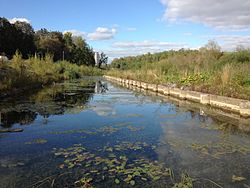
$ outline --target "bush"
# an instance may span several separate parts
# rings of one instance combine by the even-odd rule
[[[110,66],[112,68],[106,73],[113,76],[144,81],[152,83],[159,83],[163,84],[174,83],[178,86],[187,86],[191,89],[198,91],[246,99],[250,100],[250,50],[243,49],[236,52],[221,52],[219,47],[216,43],[210,42],[209,44],[199,50],[189,50],[169,51],[153,54],[146,54],[134,57],[121,58],[113,60]]]
[[[21,54],[17,51],[12,60],[8,63],[1,63],[0,68],[0,91],[5,92],[12,89],[17,88],[22,88],[35,86],[39,86],[49,84],[56,81],[67,79],[74,79],[79,78],[83,76],[87,76],[102,75],[102,70],[95,67],[85,66],[83,65],[79,66],[75,64],[70,63],[66,61],[62,61],[54,63],[53,60],[53,56],[49,55],[46,55],[45,58],[40,59],[35,56],[30,58],[26,60],[23,60]]]

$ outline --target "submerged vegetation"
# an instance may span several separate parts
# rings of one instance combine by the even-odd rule
[[[162,182],[166,181],[170,185],[175,188],[179,187],[192,188],[192,179],[187,175],[183,175],[180,182],[176,183],[173,176],[173,171],[157,161],[151,162],[150,160],[143,158],[135,158],[131,159],[124,155],[112,155],[104,156],[101,150],[98,155],[90,152],[84,147],[80,144],[76,144],[71,147],[67,148],[60,148],[58,149],[54,148],[53,152],[56,157],[63,158],[63,164],[59,164],[59,168],[63,169],[65,168],[69,169],[74,168],[81,168],[84,170],[83,177],[79,180],[74,183],[76,187],[92,187],[93,184],[100,181],[110,181],[110,179],[116,184],[126,185],[132,186],[137,185],[150,184],[157,181]],[[130,148],[124,148],[124,150],[128,150]],[[142,150],[144,148],[139,148]]]
[[[104,126],[98,129],[88,130],[82,129],[78,129],[63,131],[50,132],[50,134],[60,135],[61,134],[78,134],[91,135],[95,135],[99,133],[100,133],[105,136],[113,134],[121,130],[125,131],[124,130],[126,129],[132,132],[139,131],[141,131],[145,128],[141,126],[134,126],[130,124],[132,123],[119,123],[112,126]],[[132,145],[129,145],[128,148],[130,147],[132,149],[133,149]],[[137,145],[139,143],[137,142],[133,144]],[[124,148],[127,148],[125,145],[124,144]]]
[[[38,139],[37,139],[27,142],[24,143],[29,145],[33,144],[43,144],[47,143],[47,140],[40,138]]]
[[[188,50],[182,49],[178,51],[169,51],[152,54],[141,55],[134,57],[129,57],[114,59],[110,65],[111,69],[107,74],[113,76],[159,84],[169,84],[180,87],[186,87],[191,90],[200,91],[215,94],[245,99],[250,99],[250,50],[240,47],[234,52],[222,52],[217,43],[213,41],[209,41],[207,45],[197,50]]]
[[[222,122],[218,122],[207,116],[201,116],[199,112],[187,109],[177,108],[172,104],[166,105],[156,98],[150,98],[143,95],[132,95],[124,90],[106,85],[106,92],[100,91],[94,94],[96,88],[100,88],[107,83],[97,78],[85,78],[76,80],[71,80],[46,87],[32,95],[22,98],[14,103],[2,102],[1,107],[2,126],[7,127],[22,128],[24,133],[2,133],[1,142],[2,153],[0,163],[0,177],[3,187],[73,187],[77,188],[122,187],[166,187],[181,188],[204,187],[247,187],[249,183],[248,166],[249,142],[247,134],[238,135],[224,129],[231,126]],[[106,112],[106,108],[99,108],[110,104],[111,112],[104,116],[99,115],[101,109]],[[133,103],[127,103],[128,97]]]

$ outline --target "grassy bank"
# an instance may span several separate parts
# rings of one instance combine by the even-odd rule
[[[199,50],[189,50],[171,51],[154,54],[148,54],[139,56],[116,59],[112,62],[110,70],[105,74],[112,76],[143,81],[151,83],[164,84],[170,84],[179,87],[185,87],[190,90],[238,98],[250,100],[250,50],[242,50],[235,52],[221,52],[216,49],[203,48]]]
[[[81,76],[85,76],[102,75],[102,71],[99,69],[94,67],[88,66],[72,64],[66,61],[53,62],[53,58],[47,54],[45,58],[41,59],[34,57],[24,60],[20,54],[16,53],[11,61],[7,62],[0,62],[0,89],[1,95],[13,92],[11,91],[21,90],[29,88],[41,87],[41,86],[50,84],[54,82],[62,80],[80,78]]]

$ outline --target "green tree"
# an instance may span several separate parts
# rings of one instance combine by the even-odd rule
[[[35,54],[40,56],[40,58],[44,58],[46,54],[50,54],[53,56],[53,60],[56,61],[64,59],[76,64],[81,65],[88,65],[95,66],[94,54],[93,50],[86,42],[82,37],[73,37],[72,33],[65,33],[64,36],[61,32],[53,31],[49,31],[46,29],[41,29],[35,32],[30,24],[25,22],[16,22],[12,24],[5,18],[0,18],[0,54],[6,54],[11,59],[17,50],[21,53],[23,58],[27,58],[31,55]]]
[[[108,61],[108,57],[106,56],[107,55],[102,52],[100,55],[100,59],[99,62],[98,67],[101,68],[101,66],[106,65],[107,66]]]
[[[37,42],[36,43],[38,51],[38,53],[42,55],[42,57],[44,57],[46,53],[53,54],[54,60],[54,61],[61,60],[63,57],[63,53],[65,45],[64,43],[63,34],[60,32],[49,32],[46,30],[41,30],[36,33],[36,38]]]
[[[23,22],[16,22],[12,24],[5,18],[0,18],[0,53],[4,53],[10,58],[15,54],[16,50],[19,50],[22,54],[24,58],[28,58],[28,56],[34,54],[35,50],[36,50],[34,42],[34,31],[31,25],[27,23]]]
[[[219,59],[222,55],[221,48],[216,41],[210,40],[209,40],[207,44],[204,46],[205,52],[207,57],[212,60],[217,59]]]
[[[79,65],[89,65],[93,66],[95,65],[94,54],[93,49],[89,47],[89,46],[86,42],[82,37],[78,36],[79,37],[75,37],[74,36],[73,41],[75,45],[75,48],[73,52],[73,57],[72,62]]]
[[[73,43],[72,34],[73,33],[68,32],[66,33],[64,33],[63,37],[65,45],[64,50],[64,59],[67,60],[71,61],[73,57],[73,52],[75,48],[75,44]]]
[[[18,38],[19,41],[17,41],[19,44],[18,50],[23,54],[24,58],[28,58],[29,55],[33,55],[35,53],[36,49],[36,47],[34,41],[34,30],[30,24],[25,22],[20,22],[18,21],[14,23],[14,25],[16,28],[18,32],[19,37]]]

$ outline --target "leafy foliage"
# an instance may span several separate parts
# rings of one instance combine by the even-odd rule
[[[24,59],[26,59],[30,56],[35,55],[40,58],[44,58],[46,54],[51,54],[54,61],[63,60],[67,60],[72,63],[79,65],[88,65],[95,66],[94,54],[93,50],[86,42],[82,37],[75,37],[69,32],[64,34],[60,32],[56,31],[49,31],[46,29],[41,29],[35,32],[31,25],[25,22],[16,22],[12,24],[5,18],[0,18],[0,54],[8,55],[6,56],[11,59],[17,50],[22,54]]]
[[[8,62],[0,64],[0,91],[3,93],[8,92],[14,89],[24,89],[28,87],[39,87],[61,80],[78,78],[82,76],[87,76],[100,75],[102,74],[101,70],[95,67],[83,65],[79,66],[75,64],[70,63],[66,61],[53,62],[53,56],[49,55],[45,55],[45,57],[41,59],[36,57],[31,57],[26,60],[22,59],[22,55],[17,51],[10,63]]]
[[[237,48],[235,52],[222,52],[218,44],[213,41],[209,41],[208,44],[198,50],[186,50],[182,49],[178,51],[168,51],[152,54],[150,53],[133,57],[125,57],[113,60],[110,66],[110,70],[108,74],[119,77],[144,81],[151,83],[174,84],[179,87],[188,87],[188,89],[226,96],[246,99],[250,100],[250,50],[240,47]]]
[[[34,42],[34,31],[31,25],[27,23],[23,22],[17,22],[13,24],[9,23],[8,19],[2,18],[0,16],[0,54],[2,53],[10,58],[13,54],[14,55],[17,49],[22,53],[24,58],[28,58],[28,55],[34,53],[36,49]]]
[[[106,56],[107,55],[102,52],[100,55],[100,58],[98,66],[99,68],[103,65],[106,65],[107,66],[108,61],[108,57]]]

